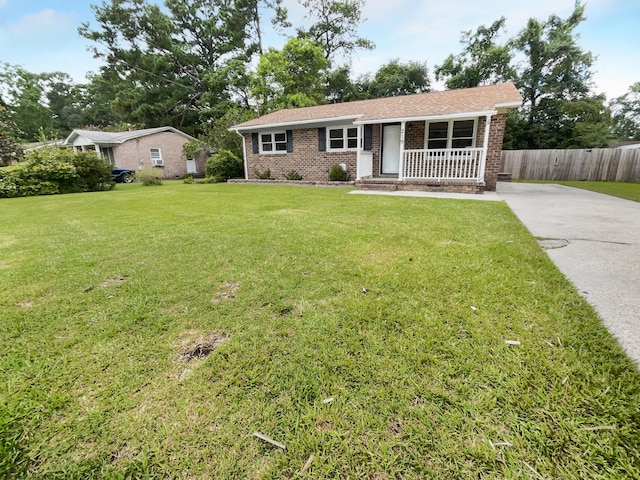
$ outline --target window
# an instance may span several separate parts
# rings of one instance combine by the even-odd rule
[[[473,147],[475,143],[475,120],[461,120],[437,122],[433,122],[429,123],[426,135],[426,144],[428,149],[460,148]]]
[[[151,162],[153,166],[163,166],[164,164],[162,157],[160,148],[150,148],[150,154]]]
[[[260,134],[260,153],[287,153],[287,136],[286,132],[279,132],[277,133],[264,133]]]
[[[101,150],[102,155],[104,159],[108,161],[111,165],[115,164],[114,158],[113,149],[112,147],[103,147]]]
[[[344,150],[353,150],[358,148],[358,127],[341,127],[337,128],[329,128],[329,151]]]

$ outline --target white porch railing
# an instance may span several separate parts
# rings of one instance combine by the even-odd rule
[[[464,148],[460,149],[404,150],[403,169],[400,176],[404,179],[425,179],[448,180],[480,180],[481,167],[483,152],[483,148]]]

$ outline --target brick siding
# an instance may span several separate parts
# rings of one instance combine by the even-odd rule
[[[343,152],[322,152],[318,150],[318,134],[316,128],[293,130],[293,152],[277,154],[253,154],[251,133],[244,134],[248,175],[248,179],[257,179],[256,171],[263,174],[267,168],[271,173],[271,179],[284,180],[287,173],[294,171],[300,174],[305,181],[323,182],[328,180],[329,171],[333,165],[343,163],[347,165],[347,170],[350,180],[355,180],[357,155],[355,151]],[[506,114],[498,114],[491,118],[484,190],[493,191],[496,187],[506,118]],[[409,184],[405,182],[395,185],[393,189],[409,189],[453,192],[478,193],[484,189],[473,182],[443,182],[438,185],[420,181]],[[425,149],[425,122],[415,121],[406,123],[405,132],[405,149]],[[372,131],[373,177],[379,177],[381,169],[381,139],[382,125],[375,124]],[[485,117],[480,117],[476,123],[476,147],[483,147]]]
[[[181,147],[190,140],[173,132],[162,132],[129,140],[122,144],[113,147],[114,160],[117,167],[138,170],[151,167],[150,148],[159,148],[165,166],[152,168],[161,170],[165,179],[172,179],[179,178],[187,174],[186,161]],[[202,154],[196,158],[197,175],[204,175],[205,171],[206,155]]]

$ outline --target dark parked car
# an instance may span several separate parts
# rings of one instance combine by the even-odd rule
[[[132,183],[135,179],[135,171],[130,169],[120,168],[113,169],[111,174],[112,180],[118,183]]]

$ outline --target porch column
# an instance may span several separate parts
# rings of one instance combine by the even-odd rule
[[[361,179],[361,173],[360,171],[361,167],[361,153],[364,147],[363,143],[362,134],[362,130],[365,126],[357,126],[357,140],[356,161],[356,181]]]
[[[400,135],[400,143],[399,147],[400,151],[399,156],[399,180],[404,180],[404,154],[405,132],[406,122],[402,120],[401,124]]]
[[[484,177],[488,148],[489,137],[491,121],[491,115],[487,114],[485,118],[485,127],[481,159],[479,167],[478,178],[478,183],[484,183]]]
[[[97,157],[101,158],[103,157],[102,152],[99,145],[98,144],[94,144],[94,148],[96,152]]]

